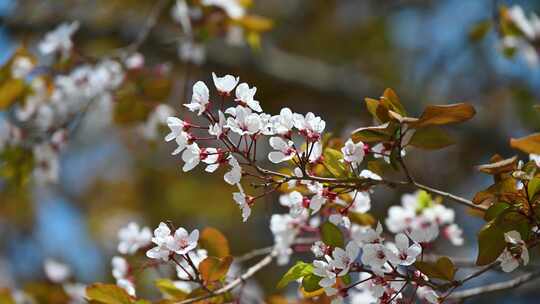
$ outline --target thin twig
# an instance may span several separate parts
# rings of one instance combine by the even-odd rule
[[[148,37],[151,31],[156,25],[159,18],[162,12],[165,8],[169,2],[169,0],[159,0],[156,4],[152,9],[143,26],[142,30],[138,34],[135,40],[124,49],[128,54],[136,52],[142,45]]]
[[[253,258],[271,253],[273,249],[273,246],[269,246],[263,248],[255,249],[240,256],[236,258],[235,257],[235,262],[244,262]]]
[[[428,192],[433,193],[452,200],[468,207],[474,209],[481,211],[486,211],[487,209],[486,207],[479,205],[474,204],[472,201],[456,195],[436,189],[419,183],[415,181],[413,185],[420,189],[424,190]]]
[[[194,303],[203,300],[218,296],[226,293],[232,290],[254,275],[259,271],[265,267],[270,264],[276,255],[275,251],[266,256],[253,266],[248,268],[246,272],[236,279],[232,281],[223,287],[215,291],[211,294],[208,294],[197,297],[184,300],[176,303],[177,304],[185,304]]]

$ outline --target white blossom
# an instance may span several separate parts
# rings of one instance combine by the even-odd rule
[[[179,260],[182,267],[177,265],[176,270],[178,278],[182,280],[188,280],[190,275],[194,278],[196,274],[194,273],[186,259],[183,258]],[[191,260],[191,261],[197,269],[202,261],[208,257],[207,251],[203,249],[193,250],[188,252],[187,254]],[[188,271],[188,273],[185,272]]]
[[[182,154],[182,159],[185,163],[182,169],[185,172],[189,171],[196,167],[201,161],[209,165],[204,170],[208,172],[213,172],[217,169],[219,165],[217,162],[219,158],[219,152],[214,148],[201,148],[195,143],[194,143],[186,147],[186,148]]]
[[[283,138],[275,136],[277,137],[271,137],[269,141],[271,147],[278,151],[272,151],[268,154],[268,158],[271,162],[276,163],[280,163],[291,159],[296,155],[296,151],[293,147],[293,142],[289,140],[284,140]]]
[[[250,200],[245,194],[240,184],[237,184],[238,188],[239,188],[239,192],[237,192],[233,193],[233,198],[234,200],[238,205],[242,212],[243,223],[244,222],[246,222],[249,217],[251,213]]]
[[[131,296],[135,296],[136,294],[135,287],[132,281],[127,279],[120,279],[118,280],[117,281],[117,286],[118,286],[123,289]]]
[[[196,248],[199,236],[199,231],[196,229],[189,234],[185,228],[179,227],[175,232],[173,237],[168,239],[167,246],[170,250],[175,252],[175,253],[183,255]]]
[[[165,137],[165,141],[169,142],[175,139],[180,136],[188,130],[189,124],[182,120],[176,117],[172,116],[171,116],[167,118],[166,122],[171,132]]]
[[[190,111],[195,112],[200,116],[201,114],[207,110],[209,103],[209,90],[205,83],[201,81],[197,81],[193,87],[193,92],[192,96],[191,103],[187,104],[184,104]]]
[[[353,198],[352,207],[349,209],[355,212],[364,213],[365,213],[370,210],[371,206],[371,199],[369,193],[366,191],[355,191],[352,195]]]
[[[291,248],[295,239],[299,232],[300,223],[306,218],[295,218],[288,214],[275,214],[271,216],[270,225],[270,229],[274,237],[274,249],[277,254],[277,261],[278,265],[285,265],[289,262],[290,256],[293,252]]]
[[[293,115],[292,111],[288,108],[284,108],[280,110],[280,114],[278,115],[273,116],[270,120],[272,124],[272,128],[275,134],[278,135],[288,135],[291,131],[291,130],[294,126],[294,122]]]
[[[222,111],[218,111],[218,121],[214,124],[209,126],[209,128],[208,133],[213,136],[214,136],[218,139],[221,139],[225,133],[227,128],[225,116]]]
[[[323,131],[324,131],[326,125],[325,121],[311,112],[309,112],[304,116],[300,114],[294,113],[293,116],[294,125],[299,131],[307,136],[310,141],[316,141],[320,139]]]
[[[143,137],[150,140],[158,138],[159,133],[159,127],[168,123],[168,118],[175,112],[169,105],[163,104],[159,104],[149,115],[147,119],[143,124],[138,127]]]
[[[373,244],[367,244],[362,247],[363,252],[361,258],[362,263],[371,267],[375,271],[382,271],[386,263],[391,259],[395,259],[395,254],[388,248],[384,245],[379,243]]]
[[[355,242],[349,242],[344,250],[338,247],[335,248],[332,254],[332,259],[328,262],[332,267],[342,270],[338,274],[338,276],[343,276],[348,273],[350,266],[355,260],[358,256],[360,248]]]
[[[230,156],[228,160],[228,164],[230,165],[231,169],[224,175],[224,179],[228,184],[233,185],[237,184],[240,182],[242,175],[242,169],[236,158],[234,156]]]
[[[147,251],[146,255],[150,258],[155,259],[161,259],[166,261],[169,259],[170,251],[167,245],[173,237],[172,237],[170,228],[164,223],[162,221],[154,231],[154,235],[152,241],[156,246]]]
[[[31,59],[25,56],[17,56],[13,61],[11,68],[11,76],[14,78],[23,79],[27,77],[32,71],[34,68],[34,64],[31,60]]]
[[[309,156],[309,162],[312,163],[316,163],[321,162],[322,157],[323,153],[323,147],[321,142],[319,141],[312,143],[312,147]]]
[[[427,286],[420,286],[417,290],[417,294],[420,299],[424,299],[425,300],[429,303],[436,304],[440,303],[438,294],[431,288]]]
[[[360,172],[359,177],[366,178],[366,179],[379,180],[379,181],[382,180],[381,176],[369,170],[365,169]]]
[[[190,35],[192,31],[190,18],[189,13],[189,7],[186,2],[185,0],[177,0],[171,11],[171,15],[173,19],[181,25],[184,32]]]
[[[363,160],[365,155],[364,144],[361,142],[355,143],[350,139],[348,139],[345,143],[341,150],[342,153],[345,161],[353,166],[353,168],[357,168],[361,163]]]
[[[326,253],[328,246],[321,241],[317,241],[311,246],[311,250],[315,257],[320,258],[324,257]]]
[[[335,295],[338,291],[333,287],[336,283],[336,279],[337,277],[331,265],[324,261],[316,260],[312,262],[314,267],[313,274],[323,278],[319,281],[319,285],[325,289],[325,293],[329,296]]]
[[[54,149],[50,145],[45,143],[46,144],[40,144],[33,147],[33,152],[35,165],[34,167],[33,174],[36,181],[39,184],[56,183],[59,179],[60,168],[58,152]]]
[[[65,264],[52,259],[46,259],[44,262],[44,270],[47,278],[51,281],[55,283],[61,283],[67,280],[71,275],[71,270],[69,266]]]
[[[516,231],[511,231],[504,234],[505,241],[508,245],[498,259],[501,263],[501,267],[504,272],[511,272],[517,268],[520,264],[527,265],[529,261],[529,256],[528,249],[526,243],[522,239],[520,233]]]
[[[373,228],[369,227],[361,227],[353,232],[352,234],[352,238],[361,246],[365,244],[371,244],[380,243],[384,240],[381,236],[382,230],[383,232],[382,226],[379,221],[377,225],[375,231]]]
[[[255,100],[254,97],[255,94],[257,89],[256,87],[251,88],[250,89],[248,84],[246,83],[240,83],[236,88],[235,92],[236,96],[235,100],[240,102],[246,105],[254,111],[258,112],[262,112],[259,101]]]
[[[242,6],[239,2],[238,0],[202,0],[202,4],[206,6],[215,6],[220,8],[223,9],[228,16],[233,19],[238,19],[244,16],[245,12],[244,8]]]
[[[292,217],[297,217],[301,215],[304,210],[303,201],[304,203],[304,198],[302,194],[300,192],[296,191],[292,191],[292,192],[280,196],[279,200],[281,205],[290,208],[290,213]]]
[[[227,121],[227,125],[231,130],[239,135],[244,135],[248,134],[251,135],[256,133],[260,131],[263,126],[259,115],[255,113],[252,113],[251,109],[240,106],[238,106],[232,111],[227,111],[230,113],[234,113],[234,117],[228,117]]]
[[[45,38],[39,43],[38,47],[41,53],[45,55],[51,54],[56,52],[60,52],[65,57],[73,47],[73,43],[71,37],[74,33],[79,27],[79,21],[75,21],[71,23],[64,23],[60,25],[52,31],[46,34]]]
[[[452,244],[456,246],[460,246],[464,244],[463,234],[463,230],[456,224],[453,224],[446,226],[443,231],[443,233],[447,239],[449,239]]]
[[[529,159],[532,161],[534,161],[537,167],[540,167],[540,155],[538,154],[529,154]]]
[[[122,279],[127,277],[130,269],[129,265],[126,259],[122,257],[118,256],[114,256],[111,261],[113,277],[118,280]]]
[[[119,242],[118,247],[118,251],[122,254],[133,254],[142,248],[150,244],[152,240],[152,233],[148,227],[144,227],[140,228],[138,224],[133,221],[126,226],[120,229],[118,233]]]
[[[194,42],[191,38],[187,38],[181,40],[178,45],[178,54],[179,58],[183,61],[192,63],[196,65],[200,65],[205,62],[206,58],[206,49],[204,45],[199,43]]]
[[[395,242],[393,250],[394,254],[390,256],[390,260],[394,265],[398,265],[407,266],[412,265],[416,261],[416,257],[421,253],[422,247],[416,243],[412,243],[409,247],[409,239],[404,233],[400,233],[395,236]]]
[[[229,95],[232,90],[236,87],[239,81],[239,77],[235,77],[231,75],[226,75],[222,77],[218,77],[215,73],[212,73],[214,84],[217,90],[222,94],[224,94]]]

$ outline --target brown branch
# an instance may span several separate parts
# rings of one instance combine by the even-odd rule
[[[455,292],[448,298],[454,300],[463,300],[472,297],[490,293],[509,289],[518,287],[525,283],[532,281],[540,277],[540,271],[536,271],[534,272],[530,272],[508,281],[500,282],[478,287],[474,288],[467,289],[462,291]]]
[[[474,204],[472,201],[456,195],[436,189],[419,183],[415,181],[411,184],[418,188],[426,191],[431,193],[439,195],[445,198],[450,199],[467,207],[481,211],[486,211],[487,209],[486,207]]]
[[[273,246],[269,246],[267,247],[266,247],[255,249],[242,255],[235,258],[236,263],[237,262],[244,262],[253,258],[271,253],[274,247]]]
[[[170,0],[159,0],[154,6],[151,11],[149,15],[146,19],[142,29],[137,35],[134,41],[124,48],[120,49],[121,53],[127,54],[131,54],[137,51],[148,38],[152,30],[156,25],[163,11],[167,6]]]
[[[247,271],[240,276],[223,287],[217,290],[210,294],[203,295],[198,297],[188,299],[175,303],[178,304],[185,304],[194,303],[203,300],[215,297],[226,293],[232,290],[250,278],[254,275],[259,271],[270,264],[276,255],[275,251],[266,256],[254,265],[247,269]]]

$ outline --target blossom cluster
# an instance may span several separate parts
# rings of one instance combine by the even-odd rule
[[[258,36],[257,32],[267,30],[271,25],[270,21],[258,16],[254,17],[248,15],[246,2],[238,0],[205,0],[197,2],[182,0],[177,0],[171,11],[171,15],[174,21],[180,25],[183,34],[178,43],[178,55],[182,61],[199,65],[205,62],[206,58],[206,48],[204,43],[197,38],[197,33],[208,20],[207,15],[212,13],[212,19],[222,18],[230,22],[222,22],[224,28],[216,34],[224,33],[224,38],[226,43],[233,46],[242,46],[248,43],[253,46],[257,46]],[[242,22],[250,18],[257,18],[259,26],[257,27],[249,26],[250,22]],[[260,28],[261,24],[267,24]]]
[[[105,57],[94,62],[85,61],[73,48],[74,44],[72,38],[79,26],[78,22],[63,23],[47,34],[38,44],[39,54],[33,54],[24,48],[18,49],[4,67],[8,73],[3,78],[4,88],[10,88],[10,93],[2,103],[10,107],[9,114],[0,119],[0,155],[3,149],[17,149],[28,151],[33,167],[33,176],[37,184],[56,183],[59,178],[60,168],[59,159],[60,153],[76,130],[81,126],[84,116],[92,116],[93,122],[101,128],[108,126],[112,120],[115,108],[115,93],[125,84],[129,73],[137,73],[144,65],[144,57],[137,52],[119,58]],[[145,139],[156,139],[159,128],[173,112],[171,107],[165,104],[158,104],[149,113],[146,121],[139,123],[137,129]]]
[[[86,303],[86,285],[82,283],[76,282],[73,279],[73,274],[72,270],[68,265],[51,258],[47,258],[43,264],[44,271],[47,279],[52,283],[61,285],[63,290],[69,298],[69,304],[81,304]],[[15,296],[15,303],[32,303],[32,301],[24,291],[18,291]]]
[[[118,235],[120,241],[118,247],[118,251],[125,255],[132,255],[141,251],[145,251],[148,258],[155,260],[159,263],[164,263],[172,261],[176,264],[176,272],[179,280],[173,282],[178,289],[188,293],[195,289],[196,287],[200,287],[197,282],[199,279],[198,269],[200,263],[208,256],[206,250],[197,248],[199,236],[199,230],[193,230],[190,234],[183,228],[179,228],[173,231],[167,224],[161,222],[157,228],[151,233],[148,227],[141,228],[135,223],[130,223],[119,231]],[[126,290],[128,294],[135,296],[134,274],[132,268],[124,257],[119,256],[115,256],[112,260],[113,275],[117,281],[117,285]]]
[[[92,105],[106,113],[111,111],[112,103],[112,91],[120,86],[124,78],[124,69],[118,61],[110,59],[104,59],[94,64],[81,64],[66,72],[61,73],[48,71],[56,68],[52,65],[58,65],[71,58],[73,45],[72,36],[78,28],[78,22],[63,24],[47,34],[37,47],[44,62],[53,60],[50,66],[41,65],[33,55],[23,50],[16,52],[8,65],[10,73],[8,77],[10,85],[19,87],[28,86],[27,93],[22,94],[23,101],[17,103],[14,107],[12,116],[10,120],[4,119],[0,139],[0,148],[8,148],[20,147],[32,149],[34,159],[34,175],[38,183],[53,182],[57,181],[59,176],[59,152],[66,142],[68,138],[70,130],[75,127],[74,121]]]
[[[503,23],[507,22],[512,25],[508,27],[503,26],[505,30],[501,42],[502,49],[508,54],[512,55],[516,53],[522,56],[530,66],[537,66],[539,59],[539,54],[537,48],[535,47],[540,39],[540,18],[535,13],[531,13],[529,17],[527,17],[522,7],[518,5],[515,5],[509,8],[504,8],[501,12]],[[510,28],[515,28],[515,31],[508,29]]]
[[[181,155],[183,171],[190,171],[204,163],[206,172],[213,173],[224,165],[224,181],[239,188],[233,195],[233,199],[241,210],[243,222],[248,219],[257,200],[280,190],[279,202],[289,213],[272,215],[270,225],[274,238],[273,251],[280,265],[288,264],[292,253],[306,249],[305,243],[298,241],[303,238],[320,237],[319,233],[331,225],[335,231],[344,231],[351,239],[345,246],[333,246],[319,240],[308,246],[317,258],[313,263],[313,274],[319,277],[319,284],[337,304],[350,290],[343,282],[350,279],[350,273],[357,273],[366,277],[362,284],[355,285],[356,296],[369,297],[370,301],[384,303],[391,299],[400,298],[402,289],[413,273],[419,296],[436,304],[439,296],[428,286],[429,277],[411,267],[419,257],[427,251],[440,234],[456,245],[463,245],[462,231],[454,222],[454,212],[423,191],[403,195],[402,206],[391,206],[385,224],[394,235],[393,241],[386,241],[382,234],[382,226],[379,222],[374,230],[369,220],[361,220],[369,217],[372,187],[384,182],[381,176],[365,168],[366,159],[380,159],[389,163],[394,146],[383,143],[372,145],[350,138],[340,146],[331,146],[325,139],[326,122],[314,113],[301,114],[284,107],[277,115],[266,114],[255,96],[257,90],[233,75],[218,76],[213,72],[212,79],[217,94],[211,94],[208,86],[202,80],[194,83],[191,101],[184,105],[197,119],[168,118],[167,122],[170,132],[164,140],[177,143],[172,155]],[[405,127],[400,138],[400,156],[405,157],[405,148],[414,132]],[[249,194],[246,185],[248,179],[257,181],[250,184],[250,189],[259,182],[267,190],[260,194]],[[172,249],[162,242],[154,250],[164,253],[151,256],[167,258]],[[338,175],[350,177],[362,184],[348,184],[340,179],[334,179]],[[273,171],[266,167],[286,164],[287,170]]]
[[[135,290],[133,270],[128,261],[124,256],[135,255],[138,251],[146,249],[151,244],[152,238],[152,233],[148,227],[140,227],[136,222],[131,222],[117,232],[119,241],[117,250],[121,255],[114,256],[111,261],[112,271],[113,277],[115,278],[117,285],[125,290],[130,295],[135,296],[136,290]]]
[[[442,229],[442,235],[449,240],[454,245],[459,246],[463,244],[462,231],[457,224],[454,223],[455,215],[454,211],[448,208],[432,199],[430,195],[424,191],[420,190],[412,194],[403,194],[401,201],[402,206],[391,206],[388,211],[388,216],[385,221],[387,228],[393,233],[407,232],[411,238],[420,243],[428,243],[434,241]]]

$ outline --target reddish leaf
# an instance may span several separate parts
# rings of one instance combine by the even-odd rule
[[[536,133],[520,138],[516,139],[512,138],[510,141],[510,145],[514,148],[530,154],[540,154],[540,133]]]
[[[202,231],[200,236],[199,241],[200,246],[208,251],[208,256],[223,257],[230,255],[230,251],[228,241],[226,237],[218,230],[211,227],[207,227]]]
[[[220,280],[225,277],[233,260],[232,256],[228,256],[223,258],[209,257],[207,258],[200,263],[199,268],[202,278],[207,283]]]
[[[442,105],[433,105],[427,106],[417,122],[410,123],[410,127],[416,128],[420,128],[430,126],[443,125],[463,122],[468,120],[472,118],[476,113],[474,108],[470,104],[462,103],[456,103],[458,104]]]
[[[492,162],[490,164],[480,165],[476,167],[479,171],[492,175],[498,175],[502,173],[509,172],[515,169],[517,164],[517,156],[511,157],[512,158],[503,159],[497,155],[492,158]]]

